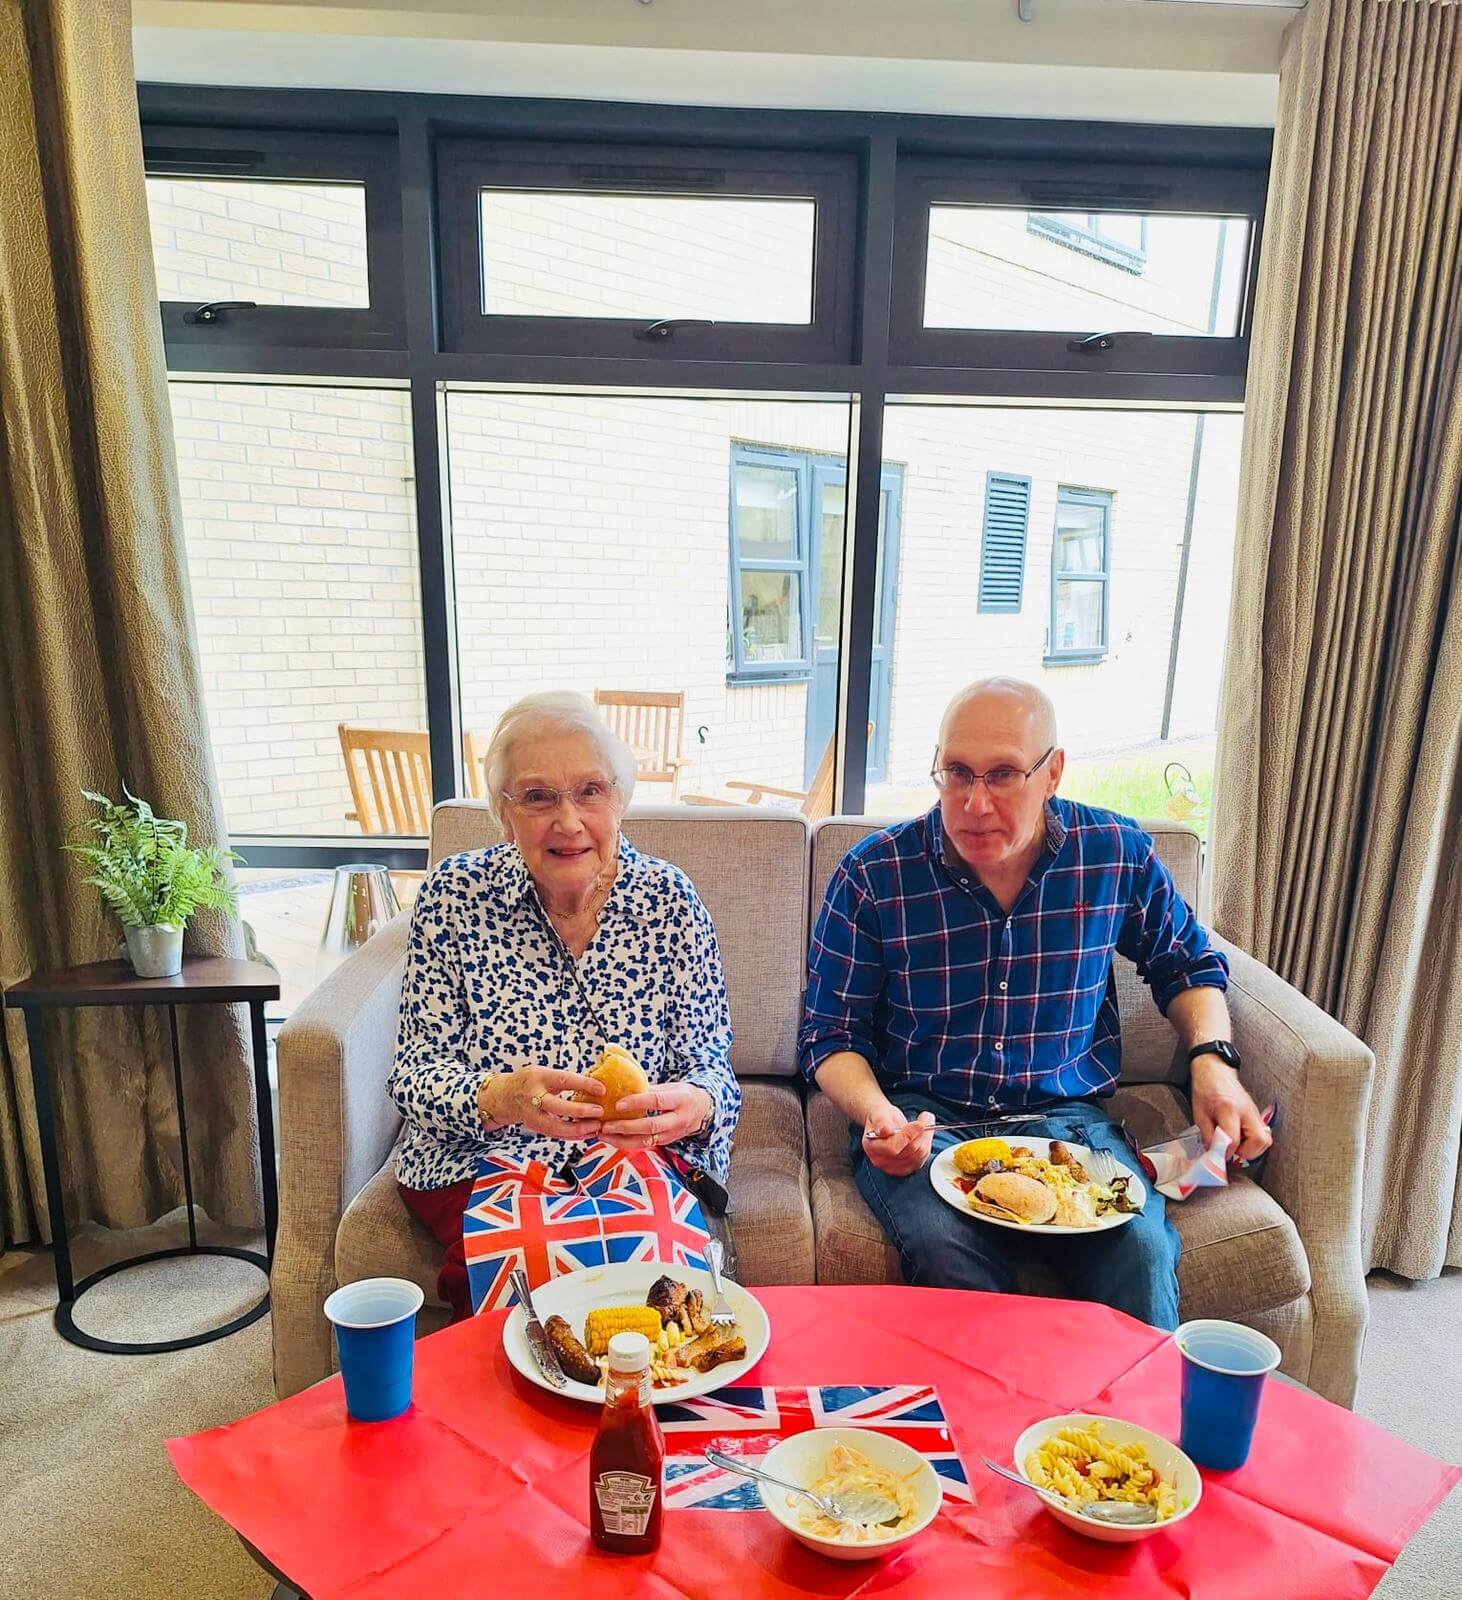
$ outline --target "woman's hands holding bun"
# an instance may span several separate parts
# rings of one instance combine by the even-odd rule
[[[477,1106],[486,1129],[520,1126],[532,1132],[567,1141],[582,1141],[598,1137],[603,1116],[604,1086],[593,1078],[569,1071],[539,1067],[528,1067],[505,1073],[489,1074],[478,1087]]]

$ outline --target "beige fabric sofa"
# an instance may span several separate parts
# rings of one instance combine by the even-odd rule
[[[851,1181],[845,1119],[815,1090],[805,1102],[794,1064],[810,916],[840,855],[880,821],[828,818],[814,832],[793,812],[669,806],[630,813],[624,830],[635,846],[680,865],[696,885],[715,922],[726,970],[734,1034],[732,1058],[744,1099],[731,1170],[732,1220],[741,1277],[747,1284],[898,1281],[897,1262]],[[1360,1152],[1372,1057],[1363,1045],[1266,969],[1225,945],[1234,967],[1231,1005],[1247,1078],[1257,1097],[1279,1103],[1281,1136],[1261,1187],[1247,1180],[1174,1211],[1183,1242],[1180,1282],[1183,1314],[1235,1316],[1271,1334],[1285,1351],[1284,1370],[1332,1399],[1350,1402],[1366,1315],[1359,1242]],[[393,1168],[401,1121],[384,1088],[394,1045],[407,922],[403,915],[327,978],[292,1015],[279,1037],[280,1223],[272,1283],[276,1388],[285,1396],[328,1374],[335,1360],[322,1300],[338,1284],[379,1273],[418,1281],[428,1297],[418,1330],[429,1333],[447,1320],[434,1288],[440,1252],[396,1197]],[[1125,1066],[1118,1111],[1144,1140],[1187,1125],[1174,1039],[1127,962],[1118,962]],[[481,803],[453,800],[434,811],[430,859],[496,842],[492,821]],[[1198,902],[1199,842],[1188,829],[1155,823],[1157,847],[1186,895]]]

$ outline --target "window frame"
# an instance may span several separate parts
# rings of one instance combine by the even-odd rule
[[[170,368],[186,369],[188,359],[207,352],[214,366],[221,351],[246,367],[255,353],[267,361],[271,351],[305,347],[322,352],[351,350],[404,352],[407,347],[399,160],[396,139],[382,134],[322,134],[304,141],[272,131],[176,125],[143,127],[144,170],[148,177],[199,178],[360,184],[364,191],[368,299],[366,308],[262,304],[251,310],[222,314],[212,323],[188,322],[187,315],[208,301],[159,301]]]
[[[448,351],[483,354],[619,358],[658,368],[690,360],[821,363],[851,358],[858,165],[851,157],[814,151],[695,148],[676,150],[640,144],[526,144],[448,138],[437,145],[436,168],[440,208],[443,345]],[[492,188],[604,194],[755,198],[810,198],[815,204],[810,323],[804,324],[729,322],[701,326],[680,321],[669,338],[644,338],[645,319],[495,314],[482,311],[483,262],[480,232],[480,194]]]
[[[1249,167],[1016,161],[928,157],[902,163],[897,186],[890,347],[895,363],[922,366],[946,365],[1064,377],[1082,397],[1123,399],[1143,380],[1160,391],[1181,388],[1190,399],[1243,401],[1268,174]],[[1126,334],[1104,349],[1071,347],[1104,329],[1038,330],[924,327],[930,211],[936,205],[1026,210],[1040,209],[1240,217],[1251,225],[1235,335]]]
[[[741,443],[732,439],[728,483],[728,533],[730,572],[728,599],[730,607],[732,656],[726,668],[726,682],[731,685],[810,682],[813,672],[813,623],[809,603],[813,553],[812,524],[812,457],[807,453]],[[795,536],[797,555],[791,560],[743,557],[740,542],[735,474],[742,465],[792,472],[796,483]],[[740,623],[742,599],[741,579],[743,571],[785,573],[796,577],[802,653],[800,659],[768,663],[747,662]]]
[[[1110,653],[1110,587],[1112,556],[1112,513],[1115,495],[1113,491],[1058,484],[1052,537],[1048,643],[1042,662],[1047,667],[1100,663]],[[1102,567],[1099,573],[1066,573],[1058,564],[1061,506],[1072,505],[1098,506],[1102,511]],[[1056,645],[1057,592],[1061,583],[1099,584],[1101,597],[1101,637],[1099,645],[1061,649]]]

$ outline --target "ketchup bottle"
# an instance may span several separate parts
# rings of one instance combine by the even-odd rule
[[[615,1334],[609,1341],[605,1401],[590,1457],[590,1531],[595,1546],[617,1553],[647,1553],[658,1548],[662,1532],[664,1445],[662,1430],[650,1402],[650,1345],[644,1334],[629,1332]]]

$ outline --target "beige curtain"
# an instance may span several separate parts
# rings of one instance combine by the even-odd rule
[[[67,825],[82,814],[81,786],[117,793],[123,780],[166,813],[186,819],[200,842],[222,837],[186,586],[164,362],[151,258],[126,0],[0,0],[0,929],[0,984],[11,985],[33,969],[110,957],[119,940],[73,862],[57,853]],[[69,1219],[137,1226],[182,1201],[170,1060],[157,1011],[71,1012],[48,1029]],[[251,1225],[257,1216],[253,1107],[241,1016],[220,1007],[181,1012],[190,1142],[197,1198],[217,1221]],[[25,1034],[16,1013],[6,1012],[0,1046],[0,1241],[46,1237],[44,1197]],[[237,955],[237,936],[221,920],[189,930],[190,948]]]
[[[1366,1178],[1366,1261],[1417,1279],[1462,1262],[1462,760],[1462,581],[1458,489],[1462,476],[1462,6],[1430,0],[1312,0],[1287,34],[1250,373],[1231,623],[1215,789],[1213,900],[1215,923],[1366,1040],[1377,1055]]]

